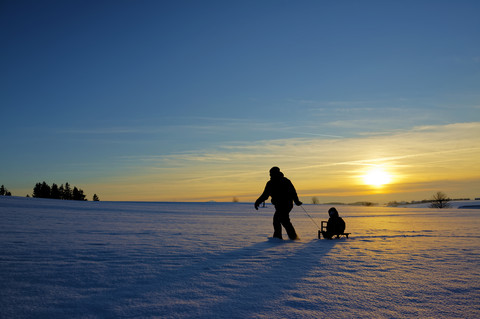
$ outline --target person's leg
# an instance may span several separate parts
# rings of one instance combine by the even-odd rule
[[[283,224],[284,227],[288,235],[289,239],[293,240],[298,239],[298,236],[289,218],[287,218],[287,219]]]
[[[280,215],[277,209],[273,217],[273,222],[274,232],[273,237],[282,239],[282,227]]]
[[[288,235],[288,236],[291,240],[298,239],[298,236],[290,220],[289,215],[289,214],[293,207],[283,207],[279,210],[278,211],[281,224],[285,229]]]

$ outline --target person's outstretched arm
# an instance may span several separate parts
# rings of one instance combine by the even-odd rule
[[[254,205],[255,209],[257,209],[257,211],[260,204],[267,200],[270,195],[270,187],[268,181],[265,187],[264,191],[256,201]]]

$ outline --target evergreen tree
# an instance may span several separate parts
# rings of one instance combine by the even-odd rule
[[[63,194],[63,198],[62,199],[68,200],[72,200],[73,196],[72,191],[68,182],[65,185]]]
[[[72,195],[72,199],[75,200],[79,200],[84,201],[85,199],[85,195],[83,194],[83,190],[76,187],[74,187],[73,190]]]
[[[41,190],[42,198],[50,198],[51,194],[51,189],[49,185],[44,181],[41,186]]]
[[[77,187],[74,187],[72,193],[72,199],[74,200],[78,200],[79,195],[79,191],[78,191]]]
[[[34,188],[33,191],[33,195],[31,196],[38,198],[50,198],[51,194],[51,189],[49,185],[44,181],[43,183],[37,183]]]
[[[83,201],[87,201],[89,200],[85,197],[87,196],[85,195],[83,190],[81,189],[79,189],[79,200]]]
[[[33,190],[32,197],[37,198],[41,198],[41,183],[36,183],[34,188]]]
[[[64,190],[65,192],[64,187],[64,186],[62,183],[59,188],[60,199],[64,199]]]
[[[0,188],[0,196],[11,196],[11,192],[9,192],[7,188],[3,185],[1,185]]]
[[[51,188],[50,197],[53,199],[61,199],[61,194],[57,184],[53,183]]]

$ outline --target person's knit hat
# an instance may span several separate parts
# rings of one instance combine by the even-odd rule
[[[333,207],[329,209],[328,212],[330,217],[339,217],[339,214],[335,207]]]
[[[275,166],[270,169],[270,174],[271,178],[275,178],[282,177],[285,175],[280,171],[280,168]]]

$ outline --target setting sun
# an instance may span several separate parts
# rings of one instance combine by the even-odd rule
[[[381,168],[376,167],[378,168],[373,168],[366,173],[363,177],[364,183],[371,186],[380,187],[391,182],[391,175]]]

